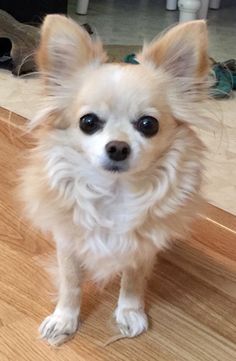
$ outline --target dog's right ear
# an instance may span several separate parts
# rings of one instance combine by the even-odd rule
[[[55,81],[60,83],[60,79],[65,78],[72,78],[76,72],[90,64],[98,64],[104,62],[106,59],[106,55],[103,49],[100,41],[93,41],[85,30],[72,20],[60,15],[47,15],[41,29],[41,40],[37,55],[37,61],[39,69],[45,78],[51,82]]]

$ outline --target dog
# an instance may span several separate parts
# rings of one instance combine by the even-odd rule
[[[25,205],[25,212],[35,226],[52,234],[56,245],[58,266],[59,294],[55,311],[44,320],[40,327],[41,336],[53,345],[60,345],[77,332],[83,284],[87,279],[104,284],[116,275],[121,275],[121,288],[115,315],[115,319],[122,335],[129,337],[135,337],[148,329],[148,320],[145,310],[144,299],[146,283],[152,271],[157,253],[168,246],[175,237],[185,237],[202,203],[200,192],[203,170],[204,146],[194,130],[205,122],[201,115],[201,104],[207,96],[207,79],[209,68],[207,49],[207,28],[205,22],[200,20],[189,22],[175,26],[145,46],[135,59],[135,64],[107,62],[107,56],[99,39],[91,39],[84,29],[73,21],[61,15],[47,15],[42,26],[40,44],[37,55],[37,60],[47,101],[44,108],[28,125],[36,141],[35,147],[29,151],[27,164],[23,170],[20,182],[20,193]]]

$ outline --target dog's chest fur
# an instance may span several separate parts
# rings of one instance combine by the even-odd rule
[[[44,156],[46,160],[46,172],[50,187],[56,191],[58,201],[61,209],[69,208],[72,212],[73,223],[83,228],[85,232],[89,232],[99,229],[105,230],[117,234],[123,234],[134,230],[141,223],[144,213],[149,205],[149,187],[152,186],[148,180],[148,177],[135,179],[130,177],[122,177],[99,171],[89,166],[85,160],[76,153],[64,148],[58,147],[52,152],[50,151]]]
[[[61,221],[56,223],[54,229],[57,229],[57,235],[62,228],[67,237],[73,239],[73,245],[80,261],[84,266],[98,281],[106,279],[112,275],[122,271],[125,267],[138,264],[142,258],[148,259],[150,252],[154,252],[155,246],[151,241],[138,236],[137,230],[145,222],[147,205],[142,197],[147,197],[148,191],[148,184],[144,181],[133,182],[128,178],[118,177],[104,173],[100,174],[95,172],[90,173],[82,164],[80,169],[72,167],[70,167],[70,162],[62,157],[52,160],[52,155],[50,155],[50,172],[48,173],[50,185],[56,189],[59,195],[57,208],[63,210],[60,217]],[[64,217],[63,209],[68,208],[69,204],[69,217]]]
[[[96,281],[107,279],[113,275],[118,273],[128,266],[138,266],[141,260],[145,259],[147,260],[155,248],[154,244],[146,239],[137,236],[136,229],[141,226],[144,219],[142,208],[140,209],[139,191],[126,182],[116,181],[112,182],[107,182],[105,177],[101,185],[97,186],[81,181],[74,184],[74,194],[76,200],[73,207],[73,225],[68,227],[67,232],[71,232],[78,257],[80,262]],[[81,229],[83,230],[81,235]]]
[[[141,217],[139,206],[139,201],[140,191],[133,185],[123,181],[106,182],[106,177],[104,177],[104,182],[98,186],[89,183],[85,184],[78,184],[78,187],[87,188],[87,193],[84,197],[81,193],[78,200],[75,205],[74,214],[75,223],[80,223],[88,230],[90,230],[98,227],[110,230],[114,233],[119,234],[123,234],[134,229],[138,221]],[[84,210],[83,208],[86,203],[86,207]],[[79,213],[77,220],[77,212]]]

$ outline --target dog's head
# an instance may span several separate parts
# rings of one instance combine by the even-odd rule
[[[43,25],[41,35],[41,42],[38,54],[38,63],[43,76],[49,103],[44,115],[39,117],[33,122],[33,126],[47,126],[48,131],[57,133],[56,139],[80,154],[94,167],[115,173],[130,172],[134,173],[147,168],[155,160],[161,157],[169,147],[176,133],[180,127],[187,127],[191,124],[197,124],[199,120],[197,114],[198,103],[204,95],[204,85],[208,71],[207,42],[207,34],[205,21],[195,21],[176,26],[167,32],[161,37],[144,47],[143,51],[137,55],[138,65],[119,63],[106,63],[106,55],[99,40],[94,42],[85,31],[73,21],[58,15],[48,15]]]

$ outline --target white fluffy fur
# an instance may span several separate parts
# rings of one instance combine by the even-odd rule
[[[122,333],[130,337],[135,336],[147,329],[147,318],[144,312],[144,292],[146,279],[150,274],[157,252],[167,246],[170,240],[178,236],[183,236],[197,210],[200,199],[199,192],[201,180],[203,146],[190,126],[199,122],[199,102],[193,97],[200,94],[199,84],[204,84],[205,78],[190,76],[190,67],[194,75],[196,65],[192,59],[198,49],[196,44],[189,42],[187,55],[190,60],[180,53],[179,63],[182,55],[185,63],[180,68],[183,74],[176,76],[161,66],[157,68],[145,52],[139,56],[141,65],[101,64],[102,55],[91,55],[92,41],[71,21],[59,16],[48,16],[42,32],[42,46],[40,51],[46,53],[47,59],[41,66],[47,80],[48,105],[31,123],[31,129],[36,129],[37,145],[30,153],[29,165],[24,169],[21,192],[26,204],[27,213],[35,224],[43,230],[52,232],[56,242],[59,267],[59,300],[55,312],[45,320],[40,329],[42,336],[52,344],[60,344],[77,329],[80,306],[81,285],[86,276],[97,282],[105,282],[117,274],[123,274],[120,296],[116,313],[116,319]],[[102,166],[106,160],[105,145],[112,140],[128,141],[132,149],[128,171],[123,173],[112,173],[104,170]],[[160,120],[160,132],[148,140],[135,130],[131,122],[143,115],[152,115]],[[102,131],[90,136],[83,134],[78,127],[79,117],[91,112],[106,120],[106,125]],[[68,61],[73,62],[73,50],[78,51],[76,38],[88,43],[83,50],[83,57],[63,73],[55,62],[53,54],[60,57],[60,64],[66,66]],[[191,29],[202,32],[203,22],[194,22]],[[68,33],[69,43],[60,40],[62,28],[64,35]],[[73,43],[65,58],[62,50]],[[183,73],[188,63],[188,75]],[[52,115],[53,122],[46,124]],[[186,37],[183,30],[181,40]]]

